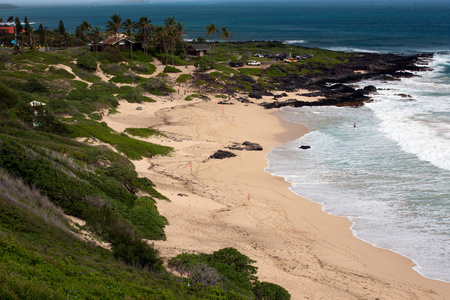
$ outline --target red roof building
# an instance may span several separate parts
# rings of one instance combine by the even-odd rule
[[[15,32],[15,27],[13,26],[0,26],[0,32],[6,32],[8,34],[14,34]]]

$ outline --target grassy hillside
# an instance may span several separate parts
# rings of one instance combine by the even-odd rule
[[[290,295],[280,286],[258,282],[253,260],[232,249],[219,250],[211,256],[202,255],[176,258],[172,263],[184,269],[185,277],[176,277],[166,271],[158,252],[147,240],[165,239],[164,229],[168,221],[158,213],[155,199],[167,199],[158,192],[150,179],[139,177],[130,160],[138,160],[151,155],[169,155],[173,149],[134,138],[161,134],[154,130],[131,128],[122,133],[116,132],[101,121],[104,113],[115,113],[119,100],[134,102],[153,101],[148,94],[167,95],[175,91],[171,82],[160,78],[144,78],[138,74],[152,74],[155,69],[151,57],[136,53],[133,60],[127,58],[127,54],[112,50],[106,53],[90,53],[83,48],[46,52],[30,51],[15,55],[0,53],[0,201],[0,299],[60,299],[64,298],[95,299],[289,299]],[[95,239],[109,246],[105,249],[80,237],[87,232]],[[63,213],[82,219],[85,225],[71,226]],[[107,83],[94,72],[98,67],[110,75]],[[111,147],[88,145],[84,140],[95,140]],[[116,82],[126,83],[119,87]],[[239,267],[233,264],[239,260]]]

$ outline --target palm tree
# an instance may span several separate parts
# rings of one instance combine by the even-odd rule
[[[211,37],[212,39],[212,50],[214,57],[214,62],[216,62],[215,57],[214,46],[215,48],[215,40],[216,36],[219,32],[219,28],[218,30],[215,26],[215,24],[210,24],[204,29],[207,31],[206,38]]]
[[[148,38],[150,33],[153,28],[153,25],[151,24],[151,20],[148,20],[148,17],[145,16],[140,18],[139,22],[136,23],[136,29],[138,30],[138,34],[143,36],[144,52],[145,56],[147,55],[148,47]]]
[[[183,24],[179,22],[177,22],[176,27],[176,32],[180,43],[181,43],[183,51],[186,64],[186,69],[187,67],[187,58],[185,49],[184,44],[183,36],[187,35],[185,31],[187,27],[185,28],[183,28]]]
[[[175,17],[168,17],[165,21],[165,29],[168,43],[170,47],[172,60],[172,64],[174,67],[174,56],[173,51],[174,53],[175,44],[177,40],[176,31],[176,26]]]
[[[101,36],[101,32],[99,27],[94,27],[96,28],[92,29],[93,44],[95,48],[96,54],[96,60],[97,58],[97,51],[99,40]]]
[[[129,18],[127,18],[121,27],[125,30],[125,33],[128,39],[130,40],[131,58],[133,61],[133,44],[132,39],[134,35],[134,33],[135,23]]]
[[[109,18],[112,20],[107,21],[107,23],[106,30],[113,33],[113,35],[115,35],[117,36],[121,27],[122,23],[122,17],[119,15],[115,14]]]
[[[78,29],[82,32],[84,33],[85,37],[87,43],[89,43],[89,41],[88,37],[89,31],[93,29],[91,25],[86,21],[84,21],[79,25]]]
[[[15,24],[16,36],[19,37],[20,37],[20,44],[24,43],[23,42],[23,37],[22,30],[23,32],[23,27],[21,23],[19,18],[17,16],[15,19]],[[17,38],[16,41],[17,43]]]
[[[221,38],[225,40],[227,53],[227,62],[229,65],[229,53],[228,44],[229,40],[232,36],[231,35],[232,32],[227,30],[226,26],[222,27],[222,33]]]
[[[167,65],[168,52],[166,44],[166,33],[165,28],[160,25],[159,25],[155,28],[154,37],[155,42],[159,44],[160,50],[160,55],[162,58],[162,49],[163,47],[166,53],[166,60],[165,64]]]

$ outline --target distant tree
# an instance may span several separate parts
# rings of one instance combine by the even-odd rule
[[[14,16],[10,16],[9,18],[8,16],[7,22],[13,22],[14,20]]]
[[[58,28],[58,32],[60,35],[64,35],[66,32],[64,24],[62,20],[61,21],[60,19]]]
[[[109,18],[112,20],[107,21],[107,23],[106,30],[110,32],[114,35],[117,36],[122,25],[122,18],[120,15],[116,14],[115,14]]]
[[[221,38],[225,40],[227,53],[227,62],[229,65],[229,51],[228,44],[230,37],[231,39],[231,33],[233,32],[228,31],[226,27],[222,27],[222,33]]]
[[[132,40],[134,36],[135,24],[130,18],[127,18],[123,24],[121,26],[130,42],[131,59],[133,60],[133,42]]]
[[[186,62],[186,69],[187,67],[187,58],[185,49],[184,44],[184,40],[183,38],[186,34],[185,30],[187,29],[184,26],[183,28],[183,24],[179,22],[177,22],[176,26],[176,30],[178,39],[181,44],[183,50],[185,62]]]
[[[148,49],[148,43],[149,37],[153,28],[153,24],[152,26],[151,21],[146,16],[145,17],[141,17],[139,21],[137,22],[135,26],[138,31],[138,34],[143,38],[141,39],[143,43],[145,57],[147,55]]]
[[[25,16],[24,21],[25,26],[24,29],[26,34],[27,34],[31,27],[28,21],[27,16]]]
[[[171,51],[172,63],[173,67],[175,65],[174,62],[174,50],[176,42],[178,39],[176,29],[176,24],[175,17],[168,17],[165,21],[165,28],[167,43]]]
[[[44,45],[45,43],[45,30],[42,23],[41,23],[38,28],[35,32],[36,35],[37,33],[38,39],[38,44],[40,45]]]
[[[16,37],[19,37],[21,42],[19,43],[22,44],[23,42],[23,37],[22,30],[23,32],[23,27],[21,23],[19,18],[17,16],[15,19],[15,23]]]
[[[197,37],[196,40],[197,43],[205,43],[206,39],[205,41],[205,38],[201,37]]]
[[[57,32],[59,40],[60,47],[62,47],[65,41],[67,41],[67,39],[66,35],[67,35],[64,24],[62,20],[60,20]]]
[[[30,49],[32,49],[34,48],[33,33],[33,29],[30,25],[28,21],[27,16],[25,16],[24,21],[25,26],[24,27],[25,35],[28,36],[29,40],[29,45]]]
[[[160,55],[162,58],[162,50],[164,47],[164,51],[166,52],[166,60],[165,64],[167,65],[168,53],[166,39],[166,33],[165,28],[160,25],[159,25],[155,28],[154,37],[154,41],[159,45],[160,51]]]
[[[96,54],[96,60],[97,58],[97,51],[98,46],[101,36],[101,32],[99,27],[94,27],[96,28],[92,29],[93,44],[95,48]]]
[[[208,32],[206,34],[206,38],[207,40],[209,36],[212,40],[212,50],[214,58],[214,63],[216,62],[215,58],[215,54],[214,50],[215,46],[215,41],[216,37],[219,32],[219,29],[216,28],[215,24],[210,24],[204,29]]]
[[[87,44],[89,43],[89,31],[92,30],[92,26],[86,21],[84,21],[77,27],[77,31],[78,31],[83,34]]]

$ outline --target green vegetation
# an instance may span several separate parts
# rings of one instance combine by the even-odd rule
[[[188,74],[181,74],[176,80],[176,82],[180,83],[184,83],[192,79],[192,75]]]
[[[158,192],[150,179],[139,177],[131,161],[162,155],[169,155],[173,149],[136,139],[163,135],[157,131],[146,128],[127,128],[124,133],[117,133],[101,121],[106,112],[115,113],[120,100],[137,103],[154,101],[145,94],[168,96],[175,92],[168,74],[182,72],[174,66],[195,65],[199,72],[194,75],[182,74],[175,81],[179,83],[189,82],[202,88],[187,96],[184,100],[209,99],[201,90],[214,89],[215,97],[225,99],[229,89],[250,92],[255,88],[274,89],[285,76],[311,76],[349,61],[351,54],[289,46],[279,42],[229,43],[213,43],[214,55],[202,57],[186,57],[182,38],[167,44],[165,38],[183,36],[183,26],[170,17],[163,26],[156,26],[154,31],[149,30],[148,21],[143,18],[137,23],[135,39],[142,42],[144,51],[121,51],[116,47],[111,47],[102,52],[90,52],[84,47],[47,52],[21,49],[14,55],[0,54],[0,196],[0,298],[14,299],[18,298],[47,299],[76,298],[198,299],[290,299],[289,293],[278,285],[258,280],[253,260],[232,248],[221,249],[211,254],[182,254],[170,260],[170,267],[185,272],[188,278],[173,276],[165,271],[157,250],[143,239],[164,240],[167,221],[157,210],[157,199],[168,199]],[[281,53],[312,54],[310,58],[294,63],[274,62],[268,67],[244,68],[228,68],[228,61],[246,61],[254,58],[249,53]],[[96,36],[94,30],[85,24],[77,29],[76,39],[66,33],[61,23],[51,42],[60,48],[69,45],[83,46],[92,40],[97,45],[103,32]],[[77,237],[80,231],[87,231],[96,239],[108,245],[109,249],[104,249]],[[35,37],[22,34],[31,43],[25,47],[33,49],[42,42],[38,40],[44,32],[50,37],[51,31],[35,31]],[[87,224],[72,228],[61,212],[83,219]],[[116,14],[107,25],[110,33],[121,28],[122,18]],[[158,77],[143,78],[156,72],[155,56],[167,64]],[[93,73],[98,67],[113,78],[107,83]],[[208,25],[212,39],[218,38],[218,32]],[[263,63],[271,60],[267,58],[256,58]],[[202,70],[215,69],[210,73],[202,74]],[[129,85],[119,87],[114,83],[124,83]],[[62,68],[61,64],[70,68],[70,72]],[[76,80],[72,72],[83,80]]]
[[[123,131],[125,132],[131,134],[129,135],[137,136],[143,138],[148,138],[148,137],[156,135],[157,136],[165,136],[165,135],[156,130],[148,128],[127,128]]]
[[[182,72],[182,71],[174,67],[170,66],[165,66],[164,71],[166,73],[178,73]]]
[[[88,54],[84,54],[86,55],[80,56],[77,60],[77,67],[84,69],[90,72],[92,72],[96,70],[97,68],[97,63],[94,57]]]
[[[127,156],[130,159],[135,160],[139,160],[150,155],[168,155],[172,150],[172,148],[149,143],[131,138],[124,134],[120,134],[115,132],[104,123],[100,123],[95,121],[83,120],[72,125],[73,130],[72,137],[84,137],[88,138],[92,137],[109,144],[115,147],[120,152]]]
[[[192,284],[207,286],[218,286],[224,288],[224,290],[243,295],[251,299],[271,299],[290,300],[290,294],[283,288],[275,284],[264,282],[259,282],[256,274],[258,268],[251,265],[256,262],[232,248],[225,248],[210,254],[181,254],[175,257],[170,260],[169,266],[189,275],[189,279]]]

